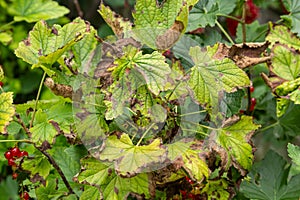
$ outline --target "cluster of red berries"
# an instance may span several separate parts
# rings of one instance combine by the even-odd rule
[[[26,151],[21,151],[18,147],[17,147],[10,148],[10,149],[4,153],[4,155],[8,162],[8,165],[12,167],[13,171],[12,178],[17,180],[18,174],[16,171],[18,167],[17,163],[16,162],[17,160],[26,156],[27,158],[28,156],[28,152]],[[29,200],[30,198],[29,194],[25,191],[24,191],[20,193],[20,199],[23,200]]]
[[[258,16],[259,14],[259,9],[253,2],[253,0],[247,0],[246,5],[246,10],[245,23],[248,24],[252,23]],[[238,21],[235,20],[230,18],[227,18],[226,20],[229,33],[233,36],[236,36],[236,32],[238,24]],[[241,16],[237,16],[237,18],[241,19]]]
[[[252,97],[250,100],[249,112],[250,111],[251,113],[254,109],[256,105],[256,98]],[[249,89],[250,93],[253,93],[254,91],[254,87],[252,86],[251,85]]]
[[[19,151],[21,150],[17,147],[14,147],[12,148],[7,151],[6,151],[4,155],[5,157],[8,161],[8,165],[14,167],[18,166],[17,165],[15,161],[17,160],[15,159],[21,158],[25,156],[28,156],[28,152],[26,151]]]
[[[193,200],[200,199],[200,195],[198,194],[194,194],[185,190],[180,190],[181,198],[183,200]],[[185,177],[185,179],[189,184],[193,185],[194,183],[195,182],[188,177]]]

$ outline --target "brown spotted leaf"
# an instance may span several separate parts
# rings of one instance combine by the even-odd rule
[[[232,46],[228,46],[225,44],[219,44],[218,49],[214,56],[213,57],[217,59],[221,59],[228,58],[232,59],[241,69],[261,63],[268,61],[270,58],[269,56],[265,57],[262,57],[261,54],[265,51],[268,46],[268,43],[264,42],[265,43],[252,43],[236,44]]]
[[[109,136],[102,146],[100,152],[99,159],[103,161],[113,162],[116,170],[120,174],[124,176],[130,176],[146,171],[150,171],[152,167],[165,162],[166,160],[166,149],[161,145],[161,141],[159,139],[155,139],[153,142],[148,145],[138,146],[133,144],[131,140],[127,134],[122,134],[119,140],[116,135]]]

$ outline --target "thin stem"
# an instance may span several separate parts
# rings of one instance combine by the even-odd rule
[[[136,145],[137,146],[139,146],[143,139],[148,133],[150,130],[155,124],[156,123],[152,123],[146,131],[145,131],[140,139]]]
[[[239,18],[229,15],[221,14],[217,14],[217,16],[220,16],[232,19],[239,22],[240,23],[242,23],[242,20]]]
[[[44,72],[43,76],[40,83],[38,91],[36,98],[35,104],[33,112],[32,118],[30,122],[30,128],[32,127],[35,116],[37,110],[38,102],[41,92],[44,81],[46,76],[46,72]]]
[[[245,24],[246,14],[247,4],[247,0],[245,0],[243,6],[242,21],[242,29],[243,43],[246,43],[246,22]]]
[[[82,18],[83,18],[83,14],[84,15],[79,3],[78,0],[73,0],[73,2],[75,6],[79,16]]]
[[[279,124],[278,120],[277,122],[267,126],[263,128],[258,130],[257,132],[262,132],[274,127],[278,125]]]
[[[191,129],[189,129],[181,128],[182,131],[194,132],[199,133],[205,136],[208,136],[208,134],[204,132],[199,131]]]
[[[16,21],[12,21],[8,23],[3,25],[3,26],[0,27],[0,32],[6,29],[6,27],[8,27],[14,24]]]
[[[11,142],[19,142],[28,143],[32,144],[33,142],[29,140],[24,140],[26,139],[22,140],[0,140],[0,143]]]
[[[230,42],[233,46],[235,43],[234,42],[227,32],[217,20],[216,23],[218,27],[229,41],[230,41]]]
[[[192,115],[206,112],[206,110],[202,110],[200,111],[192,112],[179,115],[180,117]]]
[[[69,194],[75,194],[73,190],[65,176],[59,166],[51,156],[49,153],[36,146],[35,146],[42,154],[46,156],[48,160],[54,168],[55,168],[62,179],[69,192]]]
[[[201,124],[189,121],[185,120],[182,120],[180,121],[188,123],[198,126],[211,130],[220,130],[217,128],[215,128]]]

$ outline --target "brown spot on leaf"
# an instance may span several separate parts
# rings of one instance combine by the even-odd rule
[[[53,26],[51,31],[54,35],[58,36],[58,30]]]
[[[44,55],[42,53],[42,49],[39,49],[38,51],[38,55],[40,56]]]
[[[265,51],[269,44],[268,42],[263,42],[265,43],[250,43],[236,44],[232,46],[228,46],[224,44],[219,44],[218,50],[217,51],[213,57],[213,58],[221,60],[225,58],[229,58],[231,59],[242,69],[261,63],[269,61],[271,58],[270,56],[262,57],[262,53]]]
[[[27,40],[23,40],[23,41],[26,46],[30,46],[31,45],[30,40],[30,38],[25,39]]]
[[[171,48],[177,41],[180,37],[182,30],[183,32],[184,27],[183,23],[179,21],[175,21],[171,28],[166,31],[161,35],[159,35],[156,39],[156,43],[157,49],[161,50],[165,50]]]

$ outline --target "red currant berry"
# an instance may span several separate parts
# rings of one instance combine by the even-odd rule
[[[13,179],[17,179],[18,175],[17,173],[13,173],[12,176]]]
[[[7,160],[14,158],[13,157],[12,153],[9,151],[7,151],[7,153],[6,151],[4,155]]]
[[[249,110],[250,112],[254,110],[256,103],[256,98],[251,98],[251,101]]]
[[[22,157],[27,156],[28,158],[28,152],[26,151],[21,151],[20,153],[20,157]]]
[[[16,157],[20,157],[20,153],[21,153],[19,148],[17,147],[15,147],[10,150],[13,156]]]
[[[253,86],[250,86],[249,89],[251,93],[253,93],[255,89],[254,88]]]
[[[16,164],[13,158],[9,159],[8,160],[8,165],[11,166],[16,166]]]
[[[180,190],[180,192],[183,198],[184,197],[187,195],[187,191],[183,190]]]
[[[30,198],[29,194],[26,192],[22,193],[24,194],[20,194],[20,196],[21,200],[29,200]]]
[[[239,110],[240,115],[241,114],[244,114],[245,112],[245,110]]]
[[[4,85],[2,81],[0,81],[0,87],[4,87],[2,86]]]
[[[195,195],[191,193],[190,192],[187,196],[188,199],[195,199]]]
[[[193,182],[189,177],[185,177],[186,180],[191,184],[193,184]]]

